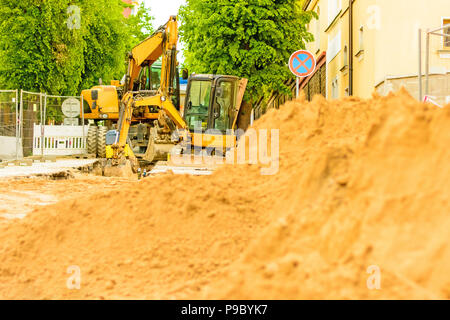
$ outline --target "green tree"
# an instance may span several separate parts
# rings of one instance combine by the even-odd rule
[[[187,0],[187,4],[180,9],[181,25],[181,36],[186,45],[185,50],[186,65],[194,72],[203,73],[231,74],[249,79],[246,99],[251,101],[272,91],[290,93],[284,82],[292,76],[287,66],[288,60],[293,51],[305,48],[305,41],[313,41],[313,35],[307,32],[306,26],[316,14],[312,12],[303,12],[300,0]]]
[[[143,1],[138,8],[136,15],[130,17],[126,20],[129,27],[131,35],[130,39],[130,43],[128,46],[129,51],[136,45],[147,38],[147,37],[153,33],[154,29],[152,24],[155,18],[151,15],[150,9],[148,9]]]
[[[126,6],[121,0],[20,0],[0,0],[0,86],[4,88],[18,88],[55,94],[74,95],[79,94],[80,90],[92,86],[101,78],[107,81],[121,76],[125,70],[124,63],[126,53],[136,41],[140,41],[145,35],[145,31],[141,27],[149,27],[148,22],[152,20],[148,13],[140,11],[137,16],[128,20],[121,14]]]

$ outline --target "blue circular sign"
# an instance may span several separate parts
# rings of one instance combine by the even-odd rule
[[[316,61],[314,56],[311,52],[304,50],[295,51],[291,56],[289,60],[289,67],[291,71],[295,76],[300,77],[306,77],[314,73],[316,66]]]

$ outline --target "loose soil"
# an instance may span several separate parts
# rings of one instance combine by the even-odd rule
[[[0,299],[314,299],[450,299],[450,283],[450,105],[443,109],[420,103],[403,91],[385,97],[375,96],[369,100],[350,98],[330,102],[318,96],[310,103],[300,99],[270,111],[254,124],[254,129],[279,129],[279,171],[273,175],[261,175],[262,164],[247,164],[221,167],[211,176],[182,176],[169,173],[135,182],[97,178],[51,182],[0,183],[2,201],[1,212],[31,210],[25,218],[0,223]],[[68,266],[79,266],[81,273],[81,288],[73,290],[67,288]],[[370,290],[371,283],[372,270],[379,270],[381,288]],[[16,203],[14,199],[16,192],[33,192]],[[44,205],[28,205],[27,200]]]

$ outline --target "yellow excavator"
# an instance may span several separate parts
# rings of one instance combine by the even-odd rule
[[[247,80],[232,76],[220,75],[191,75],[188,80],[183,118],[180,113],[179,73],[177,67],[177,45],[178,37],[177,18],[173,15],[168,22],[159,28],[156,32],[134,48],[130,53],[127,73],[122,84],[115,82],[110,86],[96,86],[89,90],[85,90],[81,93],[85,101],[85,118],[103,122],[107,125],[97,129],[97,148],[99,157],[109,159],[105,175],[122,175],[123,166],[130,167],[135,173],[139,167],[138,159],[151,163],[161,160],[167,160],[168,155],[175,145],[182,141],[185,148],[211,148],[226,150],[235,146],[236,140],[231,129],[236,129],[236,123],[246,86]],[[161,65],[155,67],[155,62],[161,58]]]
[[[176,44],[178,36],[176,17],[171,17],[167,23],[159,28],[156,32],[130,51],[127,73],[121,83],[113,81],[111,85],[101,85],[82,91],[84,102],[84,117],[91,122],[88,135],[88,152],[96,154],[101,158],[106,158],[106,134],[109,129],[117,129],[118,122],[121,115],[130,116],[133,124],[129,134],[134,146],[138,153],[143,153],[147,147],[150,129],[153,125],[153,121],[158,119],[162,104],[161,98],[166,100],[176,109],[180,109],[180,101],[179,78],[176,63]],[[132,97],[136,101],[144,97],[154,97],[146,107],[142,105],[134,107],[132,116],[126,112],[130,112],[128,103]],[[171,111],[175,116],[178,112]],[[161,57],[162,63],[157,62]],[[99,126],[95,124],[104,124]]]

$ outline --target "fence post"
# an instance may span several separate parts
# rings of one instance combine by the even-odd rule
[[[19,114],[18,123],[19,124],[18,127],[19,147],[17,150],[18,153],[20,148],[21,150],[22,148],[22,158],[23,156],[23,89],[21,89],[20,94]]]
[[[81,145],[83,149],[86,147],[85,138],[85,129],[84,112],[84,104],[83,97],[81,94],[80,98],[81,106],[81,112],[82,130],[82,145]]]
[[[41,108],[43,108],[43,113],[41,110],[41,155],[43,158],[44,154],[44,147],[45,129],[46,112],[47,100],[47,93],[44,93],[44,102],[43,107],[41,104]]]
[[[19,158],[19,149],[20,145],[19,140],[19,109],[18,111],[19,103],[19,98],[18,89],[16,89],[15,92],[15,122],[16,140],[16,160],[20,159]]]

